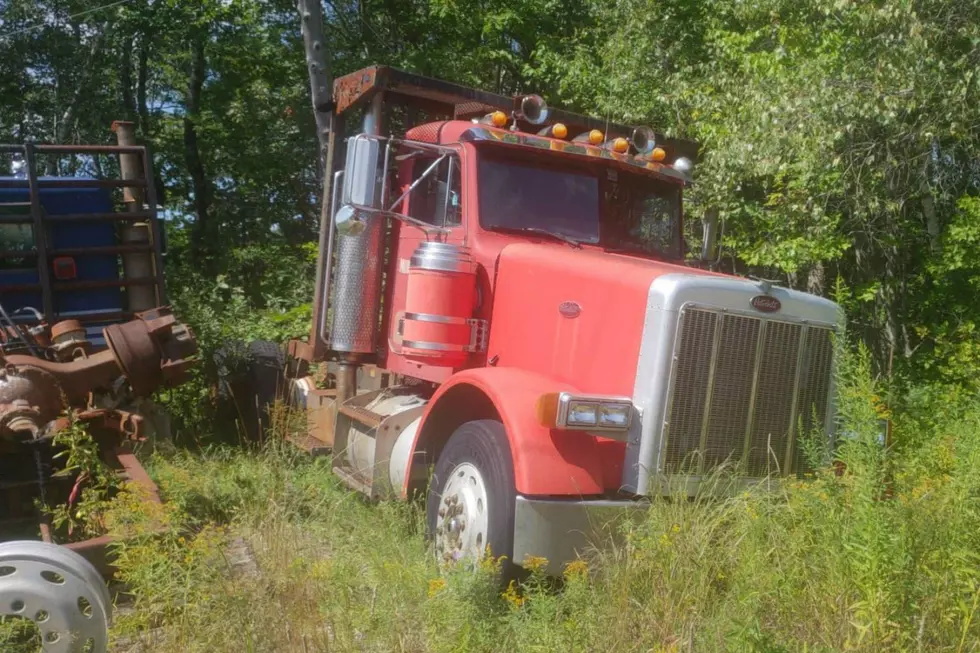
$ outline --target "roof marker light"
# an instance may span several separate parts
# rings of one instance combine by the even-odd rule
[[[628,152],[629,148],[629,142],[626,138],[618,137],[608,143],[607,146],[608,148],[617,153],[624,153]]]
[[[601,145],[605,139],[605,134],[600,130],[594,129],[590,131],[582,133],[573,138],[573,142],[577,142],[581,143],[583,142],[595,145]]]
[[[506,126],[509,120],[507,114],[502,111],[497,110],[485,116],[481,121],[482,123],[491,125],[498,128],[502,128]]]
[[[537,135],[549,137],[557,139],[565,139],[568,134],[568,128],[562,123],[555,123],[555,124],[547,126],[538,131]]]

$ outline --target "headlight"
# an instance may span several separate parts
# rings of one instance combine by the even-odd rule
[[[603,403],[599,408],[598,425],[603,428],[617,428],[626,429],[629,425],[632,409],[631,405],[615,403]]]
[[[631,399],[624,397],[574,395],[566,392],[550,393],[540,396],[537,402],[537,411],[539,422],[546,427],[564,430],[580,430],[602,432],[625,432],[629,429],[634,408]]]
[[[569,401],[566,414],[566,421],[569,426],[596,426],[598,421],[599,406],[594,403],[575,401]]]

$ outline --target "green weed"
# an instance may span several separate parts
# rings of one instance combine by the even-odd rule
[[[715,651],[771,653],[786,651],[977,651],[980,636],[980,410],[929,427],[908,417],[896,420],[895,445],[887,449],[878,441],[883,391],[871,381],[869,356],[861,352],[841,363],[840,430],[850,434],[829,462],[807,477],[736,490],[739,478],[721,469],[698,497],[659,497],[640,521],[625,524],[621,545],[598,549],[568,567],[560,583],[541,575],[542,561],[529,561],[530,578],[501,592],[495,582],[492,560],[475,569],[440,569],[423,540],[421,506],[392,502],[371,505],[339,485],[325,460],[304,459],[274,436],[257,453],[219,447],[154,459],[149,463],[167,502],[150,508],[124,493],[106,517],[112,531],[122,536],[118,546],[120,575],[135,597],[135,611],[118,619],[115,634],[152,640],[154,652],[235,651],[653,651],[661,653]]]

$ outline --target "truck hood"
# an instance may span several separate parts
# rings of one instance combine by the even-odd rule
[[[678,265],[592,249],[576,249],[560,244],[517,243],[504,247],[498,260],[487,357],[497,357],[498,366],[517,366],[549,376],[580,392],[628,396],[632,395],[650,288],[655,278],[668,274],[719,276],[711,273]]]

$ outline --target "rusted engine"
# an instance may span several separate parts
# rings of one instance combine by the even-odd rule
[[[197,345],[191,330],[176,321],[168,307],[140,313],[131,321],[106,326],[103,330],[106,348],[96,352],[79,322],[69,321],[29,330],[8,323],[0,343],[0,532],[27,534],[27,530],[37,530],[37,504],[56,505],[69,499],[78,480],[60,472],[55,436],[74,421],[83,423],[99,445],[103,461],[134,481],[150,481],[124,444],[151,435],[162,436],[159,419],[148,425],[143,412],[154,405],[147,398],[157,389],[180,384],[195,361]],[[51,533],[41,519],[41,535],[51,540]]]

